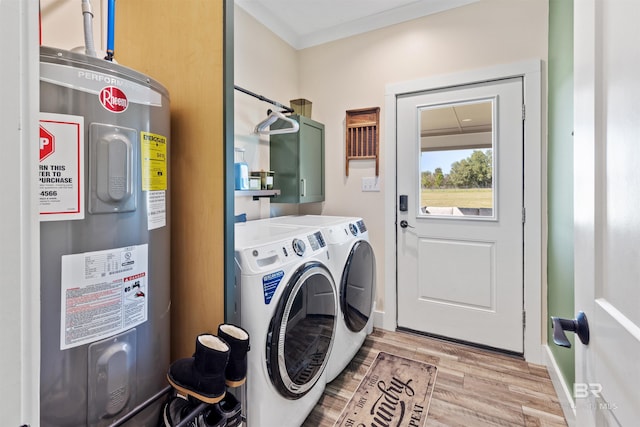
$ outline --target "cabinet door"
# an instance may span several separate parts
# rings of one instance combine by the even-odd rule
[[[318,123],[302,118],[300,125],[300,146],[299,150],[300,156],[299,160],[300,176],[300,203],[317,202],[324,201],[324,126]]]
[[[271,135],[270,141],[270,167],[274,172],[274,188],[281,190],[281,195],[272,199],[272,203],[299,203],[320,202],[324,200],[324,125],[302,116],[292,115],[293,119],[299,122],[300,128],[297,133]],[[284,123],[277,122],[272,125],[272,129],[277,129],[284,126]]]

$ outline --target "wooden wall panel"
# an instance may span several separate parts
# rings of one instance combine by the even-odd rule
[[[118,62],[153,77],[169,89],[171,101],[171,121],[170,162],[172,247],[171,256],[171,336],[172,360],[193,355],[196,336],[200,333],[215,330],[224,319],[224,252],[223,239],[224,223],[223,44],[223,0],[118,0],[116,15],[115,57]]]

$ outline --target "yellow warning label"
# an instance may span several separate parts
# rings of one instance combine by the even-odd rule
[[[141,159],[142,181],[142,190],[145,191],[167,190],[167,138],[164,136],[142,131],[140,136],[141,144]]]

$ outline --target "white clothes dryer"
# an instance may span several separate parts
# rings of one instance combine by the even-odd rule
[[[339,318],[336,328],[336,335],[333,348],[327,367],[327,383],[336,378],[350,362],[361,347],[366,337],[372,330],[376,283],[376,266],[374,252],[369,242],[368,231],[362,218],[317,215],[275,217],[268,219],[275,224],[283,224],[318,228],[323,231],[328,247],[330,258],[330,267],[339,292]]]
[[[251,349],[248,353],[245,411],[247,427],[297,427],[302,424],[320,398],[326,386],[326,368],[335,336],[338,308],[337,289],[328,265],[327,245],[322,231],[316,228],[281,225],[259,220],[235,224],[235,242],[236,280],[240,325],[250,333]]]

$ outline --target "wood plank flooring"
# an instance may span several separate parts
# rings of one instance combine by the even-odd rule
[[[304,423],[304,427],[332,427],[344,408],[379,351],[383,351],[433,364],[439,369],[428,415],[426,427],[456,426],[472,427],[479,426],[506,426],[547,427],[566,426],[565,419],[546,367],[528,363],[519,358],[404,332],[389,332],[375,329],[343,373],[328,385],[321,399]]]

